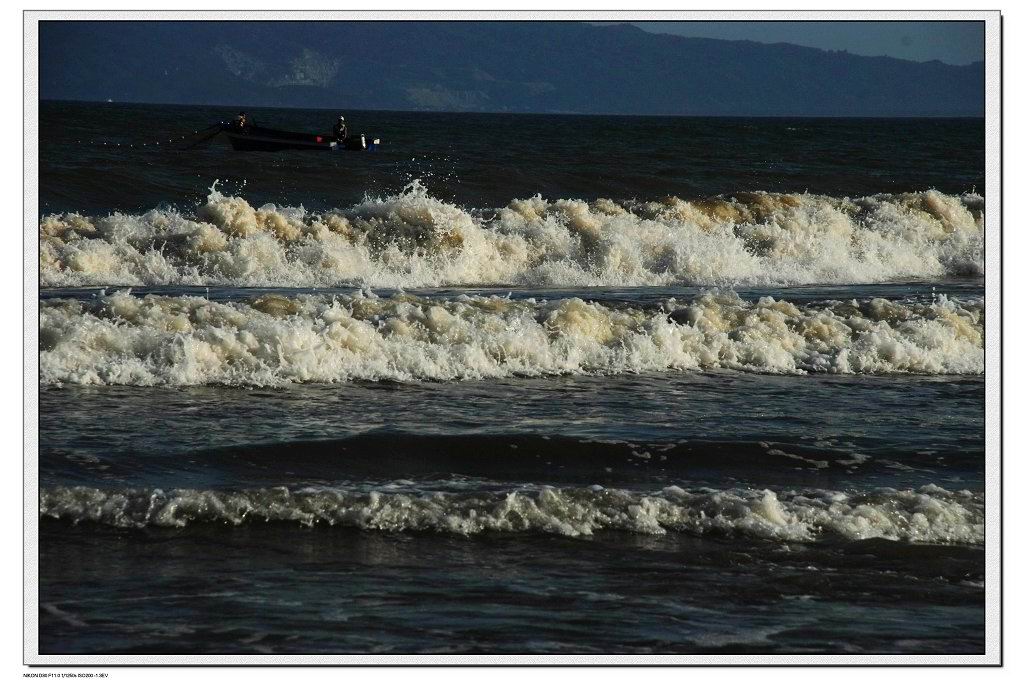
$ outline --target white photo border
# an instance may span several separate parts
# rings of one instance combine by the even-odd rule
[[[530,666],[714,666],[718,665],[825,666],[860,665],[892,666],[917,665],[1001,666],[1003,645],[1002,530],[1002,213],[1002,16],[998,10],[957,11],[735,10],[634,11],[588,10],[352,10],[348,11],[128,10],[28,10],[23,13],[24,101],[23,207],[24,211],[24,415],[23,419],[24,587],[24,664],[31,666],[353,666],[357,665]],[[38,651],[38,446],[39,389],[38,348],[38,217],[38,80],[39,22],[65,20],[116,21],[136,20],[297,21],[501,20],[566,21],[979,21],[985,24],[985,486],[985,653],[976,655],[609,655],[358,655],[336,654],[300,655],[41,655]]]

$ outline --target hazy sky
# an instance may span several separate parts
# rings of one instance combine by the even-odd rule
[[[658,33],[669,33],[684,36],[758,41],[767,43],[784,42],[825,49],[846,50],[852,53],[871,56],[884,55],[918,61],[938,60],[951,64],[965,64],[984,59],[984,24],[979,22],[795,22],[705,21],[701,22],[632,22],[645,30]]]

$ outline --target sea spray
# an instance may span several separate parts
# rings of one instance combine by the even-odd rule
[[[237,526],[279,523],[306,526],[335,526],[387,531],[432,531],[465,535],[489,533],[545,533],[572,537],[596,535],[604,531],[624,531],[645,535],[663,535],[672,532],[698,536],[717,536],[804,542],[824,539],[857,540],[881,538],[919,543],[977,545],[984,542],[984,496],[965,490],[954,492],[930,484],[914,490],[883,488],[860,492],[818,490],[777,492],[770,489],[686,489],[674,486],[651,492],[594,487],[587,488],[519,487],[515,489],[464,493],[441,490],[414,492],[319,487],[292,489],[284,487],[239,491],[135,489],[107,490],[84,486],[43,488],[40,494],[40,516],[126,528],[175,527],[204,524]]]
[[[398,195],[369,199],[348,209],[320,213],[270,204],[255,208],[244,199],[212,189],[205,203],[192,214],[169,210],[91,217],[73,213],[45,216],[40,223],[40,277],[43,287],[98,285],[208,285],[317,287],[356,285],[397,288],[478,285],[567,286],[634,286],[675,284],[708,286],[872,283],[906,279],[938,279],[983,273],[983,197],[974,194],[948,195],[935,191],[850,199],[808,194],[746,193],[688,201],[673,197],[647,202],[526,198],[495,209],[466,209],[432,197],[418,181]]]
[[[332,383],[358,380],[435,381],[568,374],[652,373],[673,369],[729,369],[760,373],[916,374],[982,374],[984,370],[984,306],[981,300],[939,297],[929,302],[890,301],[882,298],[799,305],[770,297],[747,301],[730,291],[711,291],[687,301],[672,299],[647,307],[611,305],[574,298],[545,301],[462,295],[446,299],[410,295],[263,295],[240,301],[216,302],[203,297],[112,294],[90,300],[50,299],[40,302],[40,379],[43,384],[276,386],[293,382]]]

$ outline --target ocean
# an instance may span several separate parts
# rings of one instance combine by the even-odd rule
[[[382,139],[377,152],[235,152],[223,140],[181,149],[239,108],[41,102],[39,202],[39,649],[42,654],[940,654],[985,652],[984,334],[984,123],[980,120],[745,119],[345,112],[351,131]],[[329,131],[334,111],[248,110],[261,126]]]

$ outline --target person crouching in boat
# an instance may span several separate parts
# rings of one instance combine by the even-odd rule
[[[336,141],[342,142],[346,140],[348,136],[348,131],[344,116],[339,116],[339,117],[333,129],[333,133]]]

